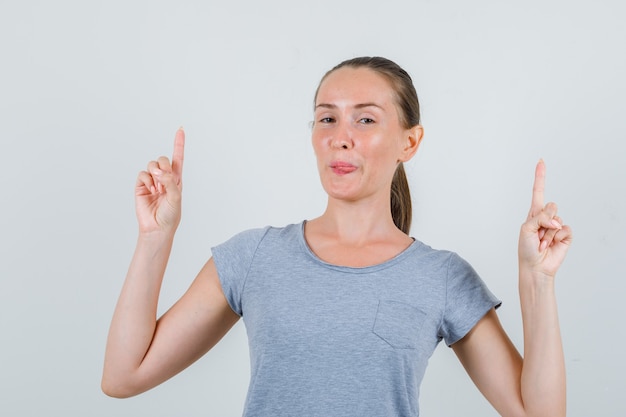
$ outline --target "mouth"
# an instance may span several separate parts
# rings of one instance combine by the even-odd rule
[[[339,175],[343,175],[348,174],[356,170],[357,168],[356,166],[347,162],[339,161],[333,161],[330,165],[331,170],[336,174]]]

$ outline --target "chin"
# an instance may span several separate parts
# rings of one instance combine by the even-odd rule
[[[333,199],[347,201],[355,201],[359,199],[359,194],[353,190],[346,189],[330,188],[324,187],[325,190],[328,196]]]

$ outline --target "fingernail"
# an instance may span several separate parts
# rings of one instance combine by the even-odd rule
[[[153,175],[157,176],[161,176],[163,172],[162,171],[158,169],[154,169],[152,172]]]
[[[539,249],[540,252],[543,252],[546,248],[548,244],[548,242],[546,241],[541,241]]]
[[[553,219],[552,218],[551,223],[555,228],[561,229],[562,227],[562,226],[557,220]]]

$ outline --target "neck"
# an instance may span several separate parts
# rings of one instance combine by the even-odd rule
[[[349,202],[330,198],[327,208],[323,215],[306,223],[304,232],[306,241],[313,252],[321,259],[331,264],[354,267],[362,267],[379,264],[396,256],[412,244],[413,240],[394,225],[389,204],[388,196],[384,203],[361,200],[357,202]]]
[[[376,198],[354,202],[339,200],[329,197],[326,210],[323,215],[311,221],[311,225],[321,234],[333,237],[344,243],[356,246],[365,245],[372,241],[386,240],[399,234],[406,235],[395,226],[392,218],[389,197],[384,195],[383,198]]]

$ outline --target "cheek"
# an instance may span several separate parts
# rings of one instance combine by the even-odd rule
[[[324,163],[324,148],[321,143],[322,142],[314,140],[313,139],[311,143],[312,145],[314,155],[316,159],[316,164],[319,170],[320,169]]]
[[[399,153],[400,147],[399,141],[396,136],[388,135],[378,135],[366,144],[368,148],[368,153],[373,157],[382,160],[392,159],[396,157]]]
[[[311,143],[314,149],[318,148],[321,141],[322,136],[321,135],[318,128],[313,127],[313,129],[311,135]]]
[[[328,134],[320,129],[318,130],[314,130],[311,136],[311,143],[313,150],[317,156],[321,155],[326,152],[329,148],[329,143]]]
[[[311,142],[311,144],[315,155],[318,160],[322,152],[322,147],[320,141],[313,138]]]

